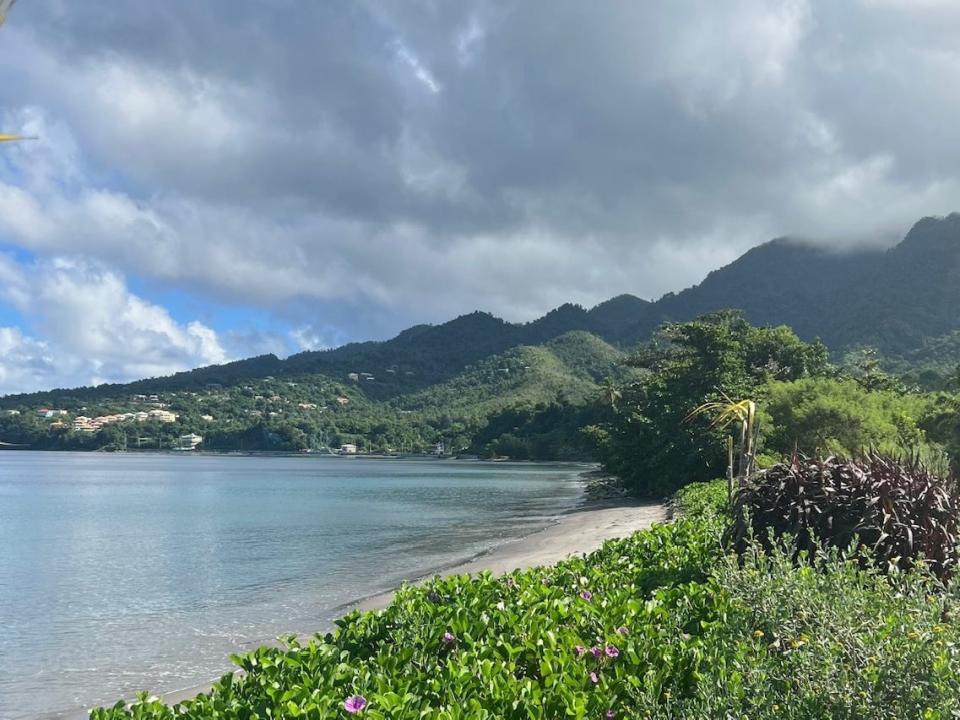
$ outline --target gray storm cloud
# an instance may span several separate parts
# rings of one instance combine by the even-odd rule
[[[360,337],[483,307],[511,319],[528,319],[566,300],[590,304],[624,291],[651,298],[699,280],[707,271],[772,236],[796,233],[827,244],[888,243],[920,216],[957,210],[960,127],[960,55],[955,48],[960,10],[954,3],[757,1],[649,3],[407,2],[67,2],[36,0],[18,4],[0,39],[0,100],[6,121],[34,126],[49,142],[8,153],[0,165],[0,231],[7,242],[43,255],[81,254],[113,267],[219,298],[305,317],[304,307],[335,313],[362,307]],[[317,325],[336,325],[335,317],[318,317]]]

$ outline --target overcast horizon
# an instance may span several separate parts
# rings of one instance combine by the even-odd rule
[[[442,322],[477,309],[524,323],[568,301],[589,307],[625,292],[648,299],[688,287],[758,244],[786,235],[834,249],[890,246],[921,217],[960,211],[960,98],[949,90],[960,82],[960,4],[940,0],[676,2],[664,5],[502,2],[307,2],[292,0],[125,3],[22,0],[0,28],[0,131],[36,135],[39,140],[0,144],[0,394],[150,377],[270,352],[279,355],[392,336],[410,325]]]

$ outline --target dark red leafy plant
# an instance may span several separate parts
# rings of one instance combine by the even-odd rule
[[[833,457],[813,459],[797,455],[788,463],[777,465],[746,482],[735,495],[734,520],[726,538],[738,552],[744,552],[752,536],[768,549],[786,535],[792,536],[798,551],[805,551],[814,558],[822,547],[834,547],[842,550],[868,548],[880,567],[896,566],[905,570],[921,561],[940,579],[950,578],[958,563],[958,500],[954,483],[934,475],[916,458],[899,459],[871,453],[859,459],[849,460]]]

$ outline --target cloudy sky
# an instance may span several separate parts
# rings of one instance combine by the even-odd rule
[[[442,321],[479,307],[511,320],[528,320],[565,301],[591,305],[625,291],[650,299],[701,280],[706,272],[773,236],[792,235],[837,247],[866,243],[889,244],[919,217],[960,210],[960,4],[952,0],[583,2],[577,1],[309,0],[19,0],[0,32],[0,129],[40,136],[38,141],[0,147],[0,393],[148,376],[265,352],[282,354],[389,335],[413,323]]]

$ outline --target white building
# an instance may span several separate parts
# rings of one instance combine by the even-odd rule
[[[192,450],[202,443],[203,437],[194,433],[183,435],[178,438],[178,448],[184,450]]]
[[[37,416],[47,419],[60,416],[64,416],[68,414],[68,411],[64,410],[60,410],[44,408],[40,408],[37,412]]]
[[[354,444],[342,444],[340,450],[340,454],[345,455],[352,455],[357,454],[357,446]]]
[[[176,414],[166,410],[155,409],[148,412],[149,419],[156,420],[160,422],[169,423],[175,422],[178,419]]]

